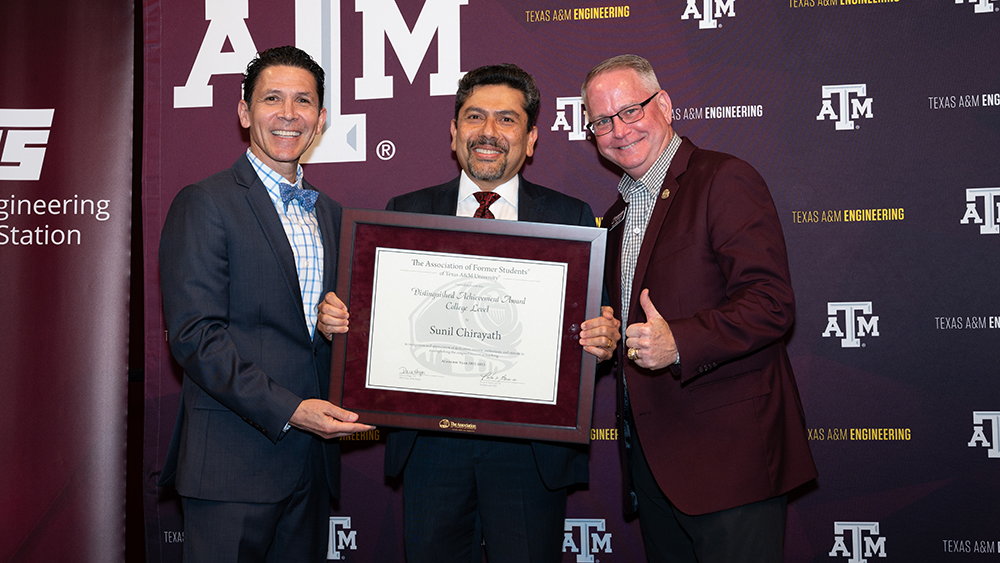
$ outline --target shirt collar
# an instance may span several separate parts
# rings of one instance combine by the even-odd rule
[[[284,183],[289,184],[288,180],[276,172],[253,154],[249,147],[246,152],[247,158],[253,166],[258,176],[271,196],[272,200],[277,201],[281,201],[279,183]],[[296,188],[302,188],[303,172],[302,165],[297,165],[296,181],[292,185]]]
[[[619,191],[627,203],[631,198],[639,189],[641,185],[648,197],[655,198],[661,188],[672,160],[681,144],[681,137],[674,133],[669,143],[651,167],[640,179],[636,180],[627,174],[623,175],[619,185]]]
[[[491,190],[500,196],[500,198],[517,209],[518,201],[519,175],[515,175],[512,179]],[[473,197],[473,194],[482,190],[463,170],[460,177],[458,199],[459,203],[467,198]]]

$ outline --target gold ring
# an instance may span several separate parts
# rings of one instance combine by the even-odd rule
[[[613,340],[608,337],[608,341],[604,348],[609,349],[611,348],[613,344]]]
[[[629,348],[627,356],[629,360],[635,361],[638,357],[638,349],[634,348]]]

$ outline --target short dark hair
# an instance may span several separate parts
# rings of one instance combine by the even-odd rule
[[[319,107],[323,108],[325,72],[322,67],[306,52],[293,46],[283,46],[272,48],[258,54],[248,65],[243,80],[243,99],[249,106],[252,99],[253,92],[261,72],[271,66],[288,66],[300,68],[308,71],[313,74],[316,82],[316,88],[319,99]]]
[[[472,94],[476,87],[487,85],[506,85],[521,92],[524,96],[524,109],[527,114],[528,120],[527,128],[529,131],[535,126],[540,106],[540,93],[531,74],[528,73],[516,65],[508,63],[494,65],[482,66],[466,73],[463,78],[459,80],[455,103],[455,119],[458,119],[461,108]]]

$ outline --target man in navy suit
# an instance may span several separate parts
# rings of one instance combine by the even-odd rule
[[[403,473],[406,552],[409,563],[427,563],[479,561],[480,537],[476,534],[478,518],[490,563],[560,562],[568,486],[588,482],[588,461],[586,447],[563,444],[446,435],[430,432],[400,431],[389,435],[386,451],[386,471],[391,477]],[[513,64],[480,67],[466,74],[459,84],[451,128],[452,146],[463,172],[449,183],[392,198],[387,205],[388,210],[589,226],[596,226],[592,209],[582,201],[526,181],[519,173],[527,156],[531,156],[537,136],[536,120],[541,98],[532,76]],[[602,307],[602,316],[583,322],[579,343],[599,360],[611,358],[621,332],[610,307]]]
[[[339,493],[340,461],[337,437],[372,428],[355,422],[359,417],[328,402],[331,345],[323,335],[346,331],[347,309],[330,293],[326,322],[317,327],[317,306],[322,296],[334,287],[342,207],[303,180],[299,159],[324,124],[323,69],[307,54],[291,46],[264,51],[249,64],[244,79],[244,99],[237,104],[241,125],[249,131],[250,149],[230,168],[183,189],[172,202],[162,233],[159,255],[164,312],[172,354],[184,371],[181,406],[160,484],[174,484],[183,501],[185,562],[325,562],[330,496]]]

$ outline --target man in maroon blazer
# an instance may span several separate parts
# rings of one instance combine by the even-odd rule
[[[818,475],[809,449],[803,411],[783,339],[794,321],[794,301],[781,226],[766,184],[750,165],[730,155],[703,150],[671,130],[671,100],[659,85],[650,63],[639,56],[624,55],[607,60],[591,70],[581,88],[592,134],[602,155],[623,170],[619,199],[604,216],[603,223],[609,230],[606,281],[613,305],[621,304],[625,343],[617,355],[618,390],[627,514],[637,510],[649,561],[692,562],[781,562],[787,492]]]

